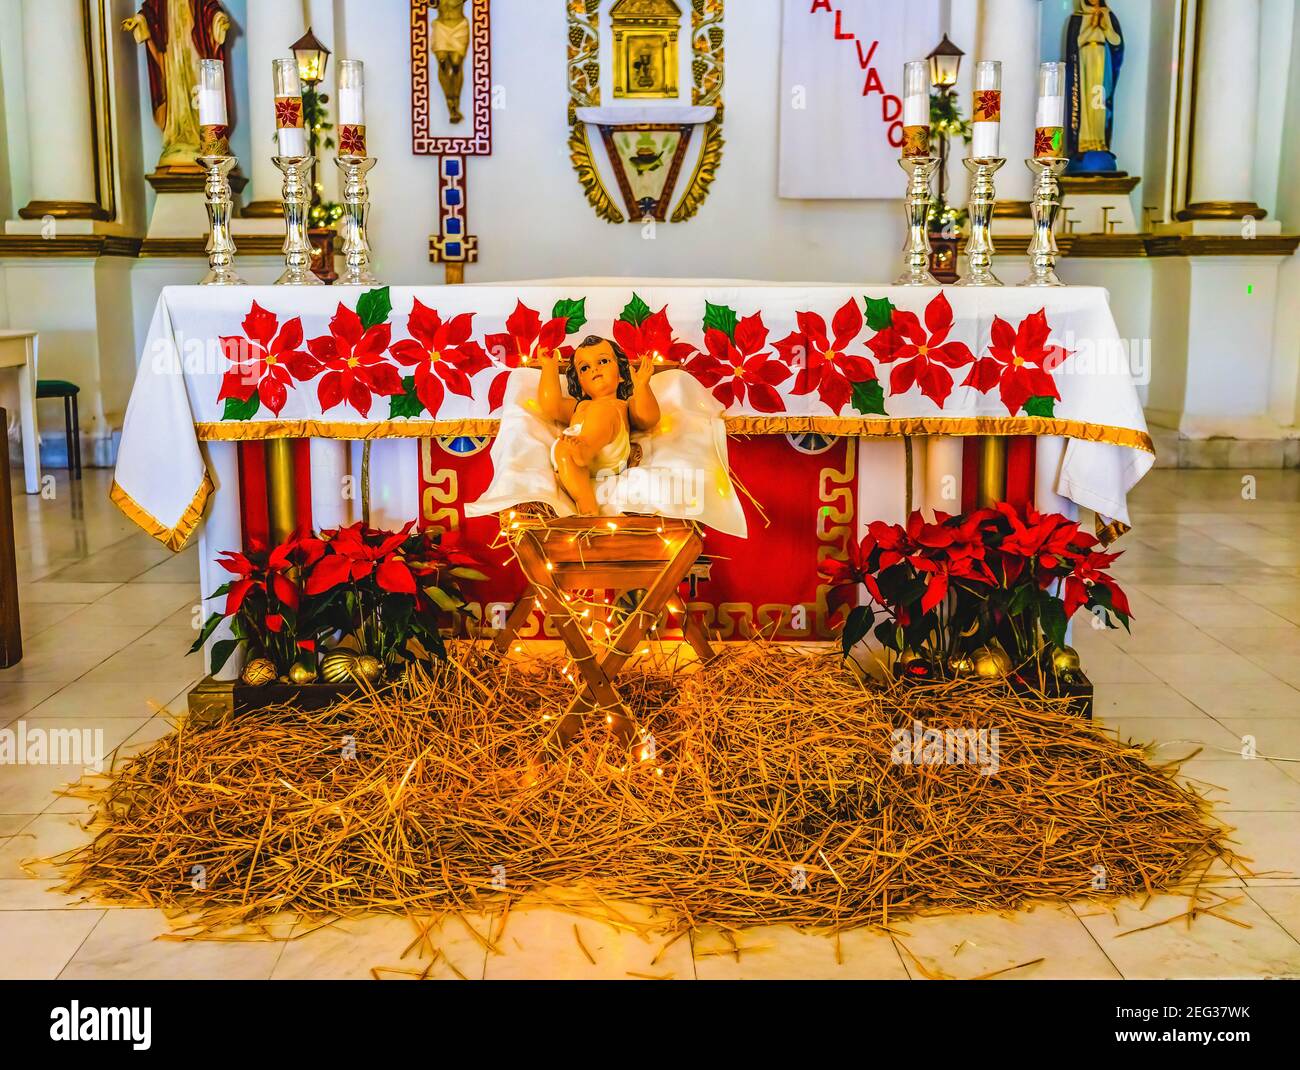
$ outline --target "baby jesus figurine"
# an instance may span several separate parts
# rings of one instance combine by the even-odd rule
[[[644,355],[633,371],[624,352],[611,341],[592,334],[580,344],[567,371],[568,397],[560,389],[558,353],[541,356],[542,377],[537,399],[543,417],[566,426],[551,451],[551,461],[562,487],[575,503],[579,515],[599,515],[595,490],[595,476],[606,473],[617,474],[625,468],[631,451],[630,431],[648,432],[658,426],[661,411],[649,383],[655,367],[651,358]]]

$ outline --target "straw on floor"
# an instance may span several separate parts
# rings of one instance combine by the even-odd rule
[[[185,727],[80,790],[101,802],[94,841],[62,858],[69,889],[196,914],[207,932],[288,911],[317,916],[497,909],[529,891],[582,885],[604,900],[639,899],[656,907],[665,932],[712,924],[728,929],[775,922],[843,928],[889,922],[925,908],[1006,909],[1037,899],[1104,898],[1199,886],[1216,857],[1230,858],[1225,827],[1210,818],[1208,805],[1131,747],[1064,713],[1061,702],[1013,697],[998,687],[971,683],[880,689],[838,657],[752,642],[690,672],[645,660],[620,677],[620,686],[646,735],[631,754],[595,723],[557,759],[541,756],[548,723],[573,696],[563,659],[497,662],[465,643],[432,675],[322,713],[270,710],[205,728]],[[997,729],[996,746],[952,764],[932,751],[898,749],[896,731]]]

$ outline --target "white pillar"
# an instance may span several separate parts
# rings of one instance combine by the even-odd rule
[[[347,441],[313,438],[310,442],[312,515],[313,525],[317,531],[348,525],[351,521],[351,505],[355,498],[355,494],[345,498],[345,480],[350,477],[349,447]],[[359,487],[359,474],[355,481]]]
[[[1247,214],[1264,214],[1253,202],[1256,117],[1259,74],[1261,10],[1260,0],[1200,0],[1195,73],[1195,110],[1193,118],[1190,203],[1178,214],[1181,219],[1238,219]]]
[[[923,504],[931,521],[935,512],[954,514],[961,512],[964,439],[956,436],[930,436],[916,441],[923,448],[926,456]]]
[[[24,85],[28,124],[32,202],[19,213],[25,218],[38,218],[47,214],[71,218],[104,218],[97,202],[89,73],[87,68],[86,33],[81,0],[22,0],[22,17]]]
[[[237,442],[213,442],[203,443],[203,450],[208,472],[215,486],[206,517],[199,533],[200,591],[204,622],[212,613],[224,611],[226,597],[213,594],[231,575],[217,564],[217,556],[226,551],[242,549],[242,532],[239,475],[239,448]],[[211,673],[212,653],[215,643],[233,638],[229,621],[224,621],[213,633],[204,648],[204,670]],[[243,651],[235,651],[221,671],[215,674],[217,679],[229,681],[237,679],[243,667]]]
[[[248,5],[246,34],[248,51],[249,117],[252,158],[249,162],[251,192],[248,196],[249,202],[271,202],[276,213],[279,209],[282,176],[273,164],[275,127],[272,65],[274,58],[292,58],[291,46],[307,29],[301,0],[258,0]]]
[[[1037,88],[1037,69],[1040,59],[1040,0],[983,0],[975,62],[994,59],[1002,63],[1001,155],[1009,161],[997,175],[998,201],[1030,201],[1032,196],[1032,174],[1022,161],[1032,156]],[[963,102],[963,113],[970,118],[970,97]]]

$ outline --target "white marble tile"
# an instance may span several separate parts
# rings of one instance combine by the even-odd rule
[[[177,940],[165,938],[174,931],[163,912],[152,909],[109,909],[57,976],[64,980],[260,980],[269,978],[283,948],[282,940]],[[89,912],[70,911],[60,912],[79,919]],[[0,912],[0,924],[9,915]],[[42,918],[53,912],[40,912]]]
[[[1147,901],[1125,900],[1110,908],[1092,903],[1077,903],[1073,908],[1104,953],[1126,979],[1207,979],[1277,977],[1300,977],[1300,944],[1241,889],[1226,888],[1218,890],[1227,898],[1240,897],[1240,902],[1226,903],[1216,894],[1202,890],[1196,906],[1213,909],[1223,918],[1201,913],[1189,926],[1183,917],[1193,905],[1187,896],[1158,895]]]
[[[0,980],[51,980],[57,977],[103,915],[102,910],[0,910],[0,947],[5,950],[0,956]]]

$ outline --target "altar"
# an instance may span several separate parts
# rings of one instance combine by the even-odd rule
[[[1110,537],[1128,525],[1126,494],[1154,463],[1153,448],[1104,289],[1090,287],[985,289],[686,281],[567,279],[477,286],[372,288],[168,287],[157,304],[126,417],[112,497],[131,519],[174,550],[197,536],[205,614],[222,606],[214,593],[229,577],[217,555],[267,541],[287,500],[296,531],[328,529],[360,520],[366,494],[371,526],[396,529],[409,522],[455,532],[491,565],[472,605],[485,626],[500,629],[526,583],[496,539],[497,519],[465,512],[492,480],[491,446],[510,374],[537,362],[538,346],[563,350],[591,334],[618,340],[629,353],[695,378],[720,404],[727,435],[727,464],[747,519],[747,538],[706,528],[701,566],[692,573],[688,604],[710,633],[724,639],[762,633],[786,639],[826,639],[833,634],[816,566],[820,557],[843,557],[872,520],[900,521],[912,510],[951,513],[1000,499],[1072,516],[1087,508]],[[362,487],[363,450],[369,444],[368,487]]]

